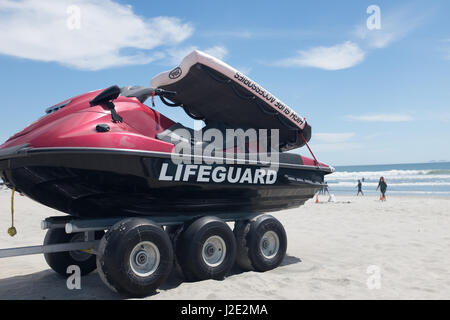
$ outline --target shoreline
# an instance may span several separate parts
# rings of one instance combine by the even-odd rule
[[[387,199],[392,198],[406,198],[404,197],[415,198],[419,197],[422,198],[429,198],[450,199],[450,195],[448,194],[431,194],[425,193],[427,194],[421,193],[414,194],[410,193],[400,194],[395,194],[391,195],[387,192],[386,197]],[[379,194],[371,193],[367,193],[366,192],[364,196],[356,196],[356,194],[350,193],[330,192],[330,196],[332,193],[336,197],[353,197],[357,198],[370,197],[379,197]],[[324,195],[319,194],[319,197],[328,197],[328,194]]]
[[[444,192],[442,193],[436,192],[408,191],[390,191],[394,194],[390,194],[388,191],[386,194],[387,197],[412,197],[410,198],[418,197],[422,197],[427,198],[425,197],[436,198],[445,198],[450,199],[450,193]],[[330,191],[330,195],[333,194],[336,196],[352,197],[356,197],[356,192],[352,193],[347,191]],[[379,192],[371,191],[362,191],[365,192],[364,197],[372,197],[379,196]],[[0,186],[0,193],[6,193],[10,194],[11,190],[5,186]],[[319,196],[328,196],[328,194],[324,195],[319,193]]]

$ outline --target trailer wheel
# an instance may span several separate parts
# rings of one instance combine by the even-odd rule
[[[164,282],[169,275],[171,271],[173,263],[173,251],[171,242],[166,232],[158,225],[146,219],[138,218],[129,218],[116,223],[105,235],[100,242],[97,257],[97,266],[101,279],[111,288],[123,295],[134,297],[141,297],[151,295]]]
[[[236,253],[236,246],[235,239],[231,230],[223,220],[215,217],[202,217],[187,225],[185,230],[181,233],[176,242],[177,254],[177,259],[187,280],[192,281],[211,279],[221,280],[234,264]]]
[[[67,268],[71,265],[77,265],[80,269],[82,276],[89,274],[97,268],[95,255],[84,251],[77,250],[73,251],[52,253],[44,253],[44,257],[48,265],[56,272],[65,277],[68,277]],[[48,245],[72,242],[80,242],[84,241],[84,233],[79,233],[67,234],[63,228],[58,228],[56,229],[49,229],[46,234],[44,241],[44,245]],[[97,231],[95,234],[95,239],[101,239],[104,233],[103,231]]]
[[[279,266],[285,256],[287,247],[287,238],[283,225],[276,219],[269,215],[262,215],[251,221],[237,221],[234,229],[237,245],[237,255],[236,262],[238,266],[245,270],[254,270],[260,272],[271,270]]]

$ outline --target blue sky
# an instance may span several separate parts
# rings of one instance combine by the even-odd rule
[[[148,85],[152,77],[175,66],[186,53],[195,48],[211,53],[243,72],[269,90],[307,119],[313,129],[312,148],[320,160],[333,165],[423,162],[434,160],[450,160],[450,4],[448,0],[420,1],[170,1],[164,3],[151,1],[49,0],[0,0],[0,91],[2,96],[0,140],[4,140],[43,114],[45,108],[74,95],[111,85]],[[368,30],[366,22],[371,15],[366,10],[371,4],[380,7],[380,29]],[[180,110],[175,111],[158,104],[158,110],[189,125],[189,121]]]

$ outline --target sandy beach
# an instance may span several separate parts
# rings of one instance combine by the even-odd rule
[[[312,200],[300,208],[273,213],[284,224],[288,237],[287,256],[279,268],[265,273],[243,272],[236,269],[222,281],[211,280],[193,283],[184,282],[176,269],[157,294],[146,299],[351,299],[450,299],[450,198],[436,197],[388,197],[388,202],[381,202],[375,197],[337,196],[335,204],[327,202],[328,196],[321,196],[319,205]],[[49,269],[42,255],[0,259],[0,299],[123,299],[119,295],[109,290],[95,273],[83,278],[81,290],[68,290],[64,279]],[[0,248],[42,244],[45,232],[40,229],[40,221],[48,216],[59,215],[56,211],[36,203],[25,197],[17,196],[15,205],[17,234],[13,239],[6,232],[10,224],[10,192],[0,190]]]

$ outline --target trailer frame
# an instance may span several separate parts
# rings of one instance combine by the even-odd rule
[[[143,218],[154,222],[161,226],[180,225],[190,220],[193,220],[206,215],[216,216],[227,222],[235,222],[239,220],[250,220],[261,214],[258,213],[212,214],[204,213],[200,215],[148,216],[126,216],[102,218],[82,218],[71,216],[54,216],[44,219],[41,223],[41,230],[64,228],[67,234],[78,233],[84,233],[84,241],[78,242],[73,242],[45,245],[29,246],[10,248],[4,248],[0,249],[0,258],[5,258],[41,254],[63,252],[85,250],[96,255],[100,240],[95,240],[95,231],[106,230],[110,229],[113,225],[122,220],[129,218]]]

